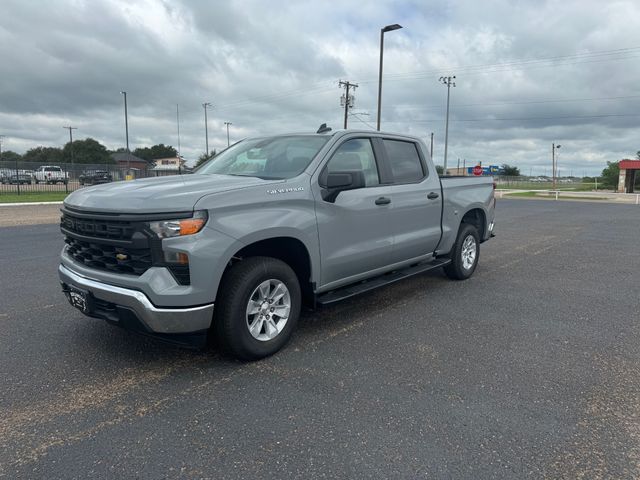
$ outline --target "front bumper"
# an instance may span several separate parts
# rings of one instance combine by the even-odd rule
[[[164,307],[160,308],[155,306],[144,293],[136,290],[120,287],[87,278],[78,274],[61,264],[58,271],[63,290],[66,294],[71,286],[89,292],[92,298],[91,307],[87,315],[103,319],[130,329],[161,336],[166,335],[200,334],[207,331],[211,325],[214,303],[191,307],[168,308]]]

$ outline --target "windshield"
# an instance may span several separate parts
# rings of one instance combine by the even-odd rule
[[[307,135],[285,136],[244,140],[226,150],[205,164],[195,174],[217,174],[258,177],[265,179],[286,179],[295,177],[304,171],[311,161],[328,140],[328,136]]]

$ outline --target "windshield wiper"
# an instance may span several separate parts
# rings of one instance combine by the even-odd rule
[[[262,175],[250,174],[225,174],[228,175],[233,176],[246,177],[259,178],[265,180],[282,180],[285,178],[283,177],[263,176]]]

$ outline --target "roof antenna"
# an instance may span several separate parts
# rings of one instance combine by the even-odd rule
[[[327,125],[328,124],[325,123],[321,124],[316,133],[321,134],[330,132],[332,129],[331,127],[327,127]]]

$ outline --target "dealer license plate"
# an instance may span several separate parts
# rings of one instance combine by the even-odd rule
[[[71,305],[75,307],[87,315],[90,311],[90,305],[89,292],[69,285],[69,289],[66,293],[69,301]]]

